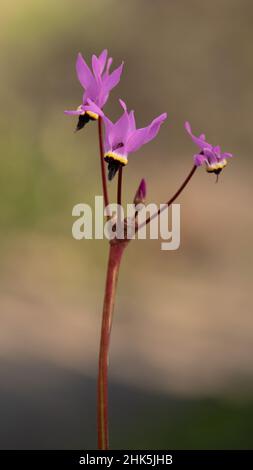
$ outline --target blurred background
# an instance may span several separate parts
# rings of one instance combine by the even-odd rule
[[[200,168],[181,197],[181,247],[177,252],[161,251],[159,241],[133,241],[128,248],[122,263],[112,336],[110,363],[110,426],[111,448],[138,449],[214,449],[253,448],[253,413],[252,220],[253,74],[252,41],[253,6],[251,0],[166,0],[129,0],[125,2],[110,0],[13,1],[1,0],[0,37],[1,82],[0,93],[1,106],[0,289],[0,366],[1,370],[0,403],[1,414],[0,446],[5,449],[96,448],[96,374],[107,248],[106,240],[75,241],[72,237],[72,207],[80,201],[94,206],[94,196],[101,193],[96,123],[90,124],[81,132],[74,134],[75,119],[63,114],[64,109],[73,109],[81,103],[82,91],[75,74],[76,55],[80,50],[89,63],[91,54],[107,47],[116,67],[124,59],[125,67],[120,85],[113,90],[105,111],[115,120],[120,114],[118,98],[122,98],[135,110],[138,126],[142,127],[157,115],[167,110],[169,116],[157,139],[132,156],[124,176],[124,203],[131,201],[142,176],[148,181],[148,202],[162,202],[175,192],[191,168],[196,149],[183,128],[184,120],[190,120],[194,134],[205,132],[210,142],[235,155],[215,185],[215,176]],[[114,180],[110,186],[111,199],[115,198],[116,188]]]

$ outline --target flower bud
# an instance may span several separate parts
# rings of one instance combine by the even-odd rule
[[[142,179],[140,183],[134,198],[134,204],[136,205],[140,204],[144,204],[145,203],[146,195],[146,183],[145,179]]]

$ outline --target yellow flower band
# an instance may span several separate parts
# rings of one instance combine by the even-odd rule
[[[98,120],[99,117],[97,113],[87,110],[86,111],[86,115],[87,113],[89,117],[95,120]]]
[[[108,152],[104,155],[104,159],[107,161],[111,159],[112,159],[121,163],[124,165],[126,165],[128,162],[127,158],[123,156],[113,152]]]
[[[82,111],[81,115],[83,116],[83,115],[87,114],[91,119],[98,120],[99,117],[98,114],[89,110],[84,111],[82,107],[82,105],[78,106],[77,111],[81,110]]]
[[[212,164],[208,164],[206,170],[208,172],[214,172],[218,170],[222,170],[227,164],[226,158],[220,161],[221,162],[216,162]]]

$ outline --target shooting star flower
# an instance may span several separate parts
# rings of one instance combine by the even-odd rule
[[[233,156],[231,153],[224,152],[223,154],[221,151],[220,146],[213,146],[207,142],[204,134],[202,134],[198,137],[192,134],[191,127],[188,121],[185,124],[185,128],[194,143],[199,147],[200,151],[194,155],[194,162],[196,166],[200,166],[205,165],[206,167],[206,171],[210,173],[214,173],[218,176],[222,170],[227,164],[227,159]]]
[[[123,113],[116,123],[112,123],[106,116],[103,116],[103,120],[105,125],[105,151],[104,158],[108,165],[108,179],[112,180],[120,166],[125,166],[128,162],[128,154],[136,151],[142,146],[155,138],[159,130],[161,125],[167,119],[167,114],[163,113],[152,121],[146,128],[136,129],[135,117],[133,111],[128,112],[126,105],[121,99],[120,103],[123,109]]]
[[[90,100],[101,109],[103,108],[109,96],[110,91],[119,83],[123,67],[123,63],[110,74],[110,68],[112,64],[112,58],[107,58],[108,51],[104,49],[98,58],[95,54],[92,57],[92,71],[89,67],[80,53],[78,54],[76,64],[76,70],[78,79],[84,90],[83,101],[81,105],[75,110],[65,111],[65,114],[79,116],[79,118],[76,130],[81,130],[88,121],[98,119],[98,114],[91,111],[87,105]]]

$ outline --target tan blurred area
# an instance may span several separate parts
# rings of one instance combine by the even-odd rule
[[[131,0],[125,3],[114,0],[11,1],[2,0],[0,21],[1,99],[1,179],[0,346],[0,362],[40,361],[96,379],[97,361],[107,250],[106,240],[77,241],[72,238],[72,207],[80,201],[94,205],[94,196],[101,193],[96,123],[74,135],[75,119],[63,114],[64,109],[73,109],[80,104],[82,91],[75,74],[75,59],[79,50],[89,62],[91,55],[107,47],[117,66],[123,59],[125,63],[121,83],[112,93],[105,112],[115,120],[121,111],[117,99],[123,98],[135,111],[138,127],[146,126],[154,116],[166,111],[169,117],[157,138],[131,157],[124,174],[124,203],[131,202],[141,177],[147,180],[149,202],[164,202],[175,192],[191,168],[195,147],[184,130],[184,121],[189,120],[196,135],[205,132],[210,142],[235,155],[220,175],[219,182],[200,168],[179,200],[181,207],[181,247],[175,252],[161,251],[161,241],[133,241],[125,253],[121,269],[112,336],[109,378],[121,384],[151,391],[193,397],[223,394],[229,398],[243,394],[251,399],[253,372],[252,229],[253,67],[252,50],[253,32],[252,27],[253,5],[250,0],[214,0],[210,2],[199,0]],[[110,185],[111,200],[115,200],[116,186],[114,180]]]

